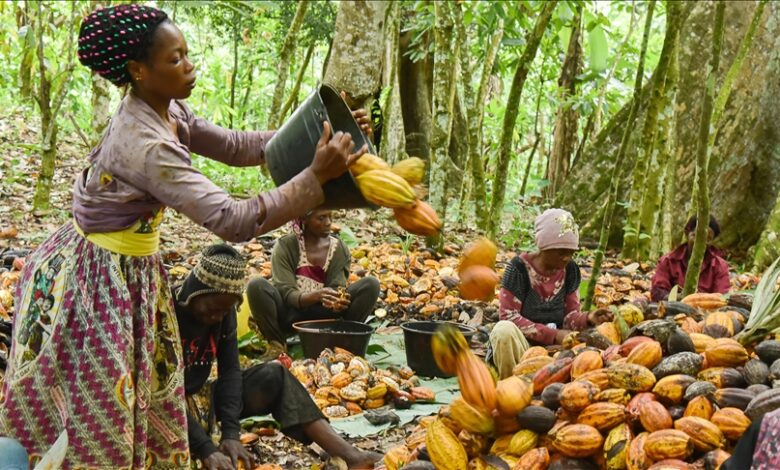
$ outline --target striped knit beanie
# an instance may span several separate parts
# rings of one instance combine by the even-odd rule
[[[140,5],[130,4],[97,9],[85,18],[80,27],[78,43],[78,58],[81,63],[115,85],[119,86],[129,83],[131,79],[126,67],[129,60],[145,60],[156,28],[169,18],[166,13],[156,8]]]
[[[178,298],[183,305],[188,305],[191,299],[199,295],[210,294],[230,294],[242,299],[245,283],[245,262],[237,250],[226,244],[216,244],[208,247],[202,252],[202,256],[198,264],[188,275],[179,291]]]

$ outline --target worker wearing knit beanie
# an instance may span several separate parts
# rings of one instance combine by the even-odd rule
[[[237,251],[229,245],[217,244],[206,248],[196,266],[174,292],[176,313],[184,352],[185,390],[187,400],[188,438],[192,455],[202,461],[205,468],[234,468],[233,462],[242,461],[246,468],[254,468],[253,458],[239,442],[240,425],[239,420],[246,417],[272,414],[285,434],[305,443],[316,442],[331,455],[343,458],[350,468],[371,468],[380,455],[358,450],[342,439],[330,426],[301,383],[278,361],[261,364],[241,371],[238,353],[236,308],[241,303],[245,285],[245,261]],[[216,421],[220,423],[221,441],[217,447],[211,439]],[[218,379],[214,382],[209,379],[214,360],[218,366]]]
[[[510,263],[505,271],[499,295],[500,305],[499,315],[501,320],[495,326],[490,336],[492,353],[490,357],[502,378],[512,375],[512,370],[530,343],[542,345],[560,344],[572,330],[581,330],[612,318],[607,311],[598,310],[590,313],[581,311],[579,299],[580,271],[572,257],[579,248],[579,229],[571,213],[563,209],[555,208],[547,210],[536,218],[534,226],[537,251],[518,255]]]

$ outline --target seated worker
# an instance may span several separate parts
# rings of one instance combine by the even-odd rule
[[[238,252],[228,245],[214,245],[205,249],[197,266],[190,272],[181,286],[173,289],[175,307],[184,353],[185,387],[189,444],[192,455],[201,460],[205,468],[211,470],[232,470],[237,468],[239,459],[246,468],[254,468],[252,455],[239,442],[240,427],[239,419],[271,413],[280,424],[282,432],[304,443],[315,442],[330,455],[344,459],[350,469],[370,469],[381,455],[356,449],[339,436],[330,426],[303,386],[278,362],[265,363],[242,371],[240,367],[236,333],[236,308],[241,301],[244,288],[245,263]],[[221,444],[216,447],[210,436],[217,420],[221,426]],[[215,383],[208,382],[214,360],[217,361],[218,377]]]
[[[272,283],[260,277],[251,280],[247,286],[246,297],[253,316],[263,336],[269,343],[268,357],[276,357],[278,353],[286,351],[286,337],[293,332],[292,324],[299,321],[338,318],[360,322],[364,322],[373,309],[379,294],[379,281],[373,277],[365,277],[347,286],[351,256],[347,245],[331,232],[332,212],[326,209],[315,209],[302,218],[293,221],[293,233],[284,236],[277,241],[272,253]]]
[[[652,301],[666,300],[670,292],[674,286],[684,287],[686,273],[694,242],[697,220],[695,216],[690,218],[684,229],[687,241],[671,252],[663,256],[657,264],[655,273],[652,279],[651,295]],[[719,224],[711,215],[708,230],[707,245],[701,268],[697,292],[706,293],[727,293],[730,287],[729,270],[728,264],[723,258],[720,251],[709,243],[720,234]]]
[[[590,313],[581,311],[578,291],[581,278],[579,268],[571,257],[579,248],[578,227],[570,213],[561,209],[549,209],[535,219],[535,239],[538,252],[522,253],[513,259],[505,270],[499,293],[499,321],[494,327],[490,336],[491,358],[501,378],[509,377],[530,343],[541,345],[561,344],[568,334],[575,330],[582,330],[605,321],[611,321],[611,313],[605,310],[598,310]]]

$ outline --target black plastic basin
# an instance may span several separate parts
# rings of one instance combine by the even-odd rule
[[[465,325],[447,322],[427,321],[415,321],[401,324],[404,335],[405,348],[408,366],[414,370],[418,376],[433,377],[451,377],[451,375],[443,372],[437,365],[434,359],[431,349],[431,340],[433,335],[438,327],[443,324],[448,323],[457,327],[468,341],[477,331],[475,328]]]
[[[369,341],[374,330],[371,326],[358,322],[343,320],[313,320],[293,323],[293,328],[299,335],[305,358],[317,358],[324,349],[338,347],[345,349],[356,355],[365,357]]]
[[[369,153],[375,153],[371,142],[363,133],[353,117],[349,108],[336,90],[329,86],[323,84],[313,91],[278,130],[272,139],[267,143],[265,151],[266,164],[274,183],[278,186],[290,180],[310,165],[314,157],[317,143],[321,137],[324,120],[330,123],[332,134],[338,131],[349,133],[355,144],[355,152],[367,143]],[[325,198],[324,207],[333,209],[348,208],[373,207],[363,196],[350,173],[346,172],[339,177],[326,183],[323,187]]]

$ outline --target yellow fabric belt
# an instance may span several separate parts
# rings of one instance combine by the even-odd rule
[[[160,231],[156,229],[148,233],[138,233],[138,230],[141,226],[141,221],[136,222],[133,226],[123,230],[114,232],[85,234],[74,219],[73,224],[77,232],[91,242],[100,247],[110,251],[121,255],[134,256],[149,256],[158,253],[160,242]],[[159,214],[161,220],[163,210]]]

